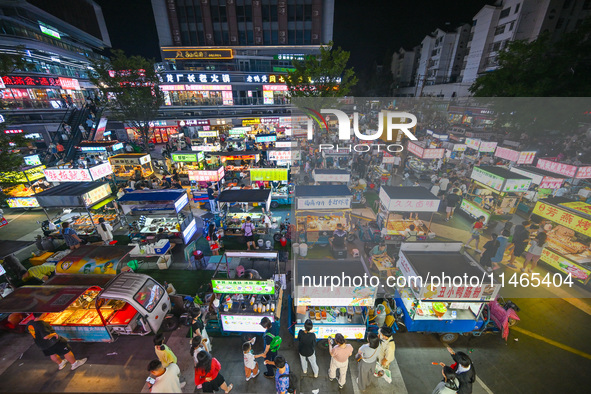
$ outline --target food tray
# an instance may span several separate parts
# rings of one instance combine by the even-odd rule
[[[70,316],[74,313],[74,310],[66,310],[62,312],[61,312],[57,318],[51,323],[54,325],[61,325],[65,324],[66,320],[68,320]]]

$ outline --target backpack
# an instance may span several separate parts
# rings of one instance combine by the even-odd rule
[[[289,385],[287,389],[287,393],[294,394],[296,393],[299,387],[298,386],[298,379],[297,377],[294,373],[290,372],[286,374],[279,375],[278,379],[285,378],[286,376],[289,380]]]
[[[271,336],[272,340],[269,346],[270,346],[269,352],[277,352],[279,349],[282,343],[282,339],[280,336],[276,336],[270,333],[266,333],[265,335]]]

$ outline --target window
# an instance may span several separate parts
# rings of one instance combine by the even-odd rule
[[[566,9],[567,9],[571,6],[572,2],[572,0],[564,0],[563,7],[561,8]]]
[[[499,19],[502,19],[508,16],[509,16],[510,12],[510,7],[507,8],[501,11],[500,16],[499,14]]]
[[[152,312],[162,297],[164,293],[164,289],[157,283],[152,279],[147,279],[142,287],[134,297],[134,300],[138,302],[147,312]]]
[[[270,22],[270,6],[268,5],[262,5],[262,18],[263,22]]]
[[[494,36],[502,34],[505,32],[506,25],[501,25],[503,26],[498,26],[495,30]]]
[[[219,11],[220,21],[223,23],[227,22],[226,6],[219,6]]]
[[[564,18],[559,18],[556,25],[556,29],[560,29],[563,26],[564,22]]]
[[[190,5],[186,7],[186,10],[187,22],[192,23],[190,22],[195,22],[195,16],[194,12],[193,7],[194,6]]]
[[[278,20],[278,12],[277,5],[271,5],[270,10],[271,15],[270,16],[271,22],[277,22]]]
[[[217,6],[211,6],[211,11],[212,21],[213,23],[217,23],[220,22],[219,9],[219,7]]]
[[[512,31],[514,27],[515,21],[512,21],[509,26],[509,31]]]
[[[519,2],[516,6],[514,13],[514,14],[518,13],[518,12],[520,9],[520,4]]]
[[[582,8],[584,9],[582,10],[590,10],[591,8],[591,0],[585,0],[585,1]]]
[[[476,26],[477,22],[477,21],[475,18],[472,22],[472,26]]]

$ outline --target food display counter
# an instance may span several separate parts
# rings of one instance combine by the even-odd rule
[[[588,284],[591,277],[591,205],[580,201],[575,201],[558,197],[538,201],[533,209],[532,216],[533,220],[544,219],[552,223],[552,229],[548,232],[547,247],[543,249],[540,261],[565,274],[570,274],[572,278],[584,284]]]
[[[281,318],[281,307],[283,299],[283,287],[284,278],[280,271],[277,252],[228,251],[223,256],[219,256],[218,265],[211,281],[213,292],[219,300],[219,306],[217,310],[217,330],[220,335],[231,335],[247,333],[264,333],[265,329],[260,324],[262,317],[268,317],[274,325],[279,325]],[[235,277],[234,273],[238,266],[248,269],[253,269],[260,273],[262,279],[246,279]],[[213,322],[209,319],[206,329],[211,334]],[[223,264],[227,270],[220,269]]]
[[[281,217],[277,216],[271,216],[271,223],[267,229],[266,225],[263,222],[263,213],[246,213],[230,212],[225,215],[224,228],[225,236],[242,236],[243,234],[241,227],[246,221],[246,217],[251,217],[251,220],[255,227],[254,234],[261,235],[267,234],[270,229],[277,229],[279,224],[281,221]]]
[[[23,166],[19,171],[0,173],[0,184],[3,184],[2,192],[8,197],[6,201],[10,208],[33,208],[40,207],[35,197],[35,194],[45,189],[41,181],[45,176],[43,170],[46,169],[44,165]]]
[[[109,275],[58,275],[41,286],[25,286],[17,289],[7,297],[0,300],[0,311],[4,313],[19,313],[30,314],[19,324],[24,324],[33,319],[32,313],[42,313],[41,319],[49,323],[57,333],[70,341],[85,342],[113,342],[117,335],[145,335],[151,332],[157,333],[170,307],[170,299],[164,288],[150,277],[146,275],[127,272],[114,277]]]
[[[331,288],[331,282],[319,284],[312,282],[312,278],[331,277],[339,277],[362,278],[366,273],[360,260],[340,260],[336,261],[296,259],[294,265],[294,285],[292,289],[293,306],[291,310],[289,326],[291,331],[296,337],[300,330],[304,328],[304,322],[309,318],[314,322],[314,331],[318,340],[340,333],[348,340],[361,340],[365,338],[367,324],[368,308],[374,305],[378,286],[373,286],[369,283],[346,283]]]
[[[124,154],[120,154],[109,157],[109,161],[113,169],[113,171],[117,180],[129,180],[134,174],[136,168],[140,167],[142,176],[148,178],[155,173],[152,164],[150,155],[143,153],[126,153]]]
[[[344,185],[317,185],[313,186],[296,186],[295,193],[295,208],[296,230],[299,235],[299,242],[327,244],[338,224],[342,224],[345,231],[350,231],[350,218],[352,203],[352,193],[348,187]]]
[[[471,174],[471,184],[460,206],[460,210],[464,212],[476,220],[480,216],[485,216],[485,223],[487,223],[492,215],[510,215],[515,213],[524,193],[526,193],[531,185],[532,179],[522,175],[517,174],[501,167],[495,166],[475,166]]]
[[[438,210],[441,200],[424,187],[404,187],[382,186],[379,193],[380,207],[377,219],[378,225],[382,230],[382,235],[386,243],[399,244],[404,239],[406,230],[414,224],[418,234],[417,239],[425,239],[431,234],[430,227],[433,216]],[[405,213],[419,213],[424,212],[431,213],[428,226],[421,220],[407,220]]]
[[[461,334],[480,330],[485,327],[487,319],[483,315],[485,304],[495,300],[500,289],[500,285],[487,279],[478,286],[472,286],[468,280],[472,277],[482,278],[486,273],[467,253],[462,252],[462,242],[424,242],[419,244],[415,243],[404,243],[401,247],[397,264],[399,274],[407,280],[396,283],[406,283],[407,287],[396,287],[395,294],[396,307],[402,308],[404,323],[409,332],[424,332],[439,333],[446,342],[452,342]],[[432,277],[444,278],[444,275],[454,279],[454,283],[434,283]],[[455,278],[464,278],[461,282]],[[421,276],[421,281],[414,280]]]
[[[277,228],[280,218],[276,217],[271,218],[272,223],[269,228],[262,224],[262,213],[245,213],[250,209],[248,204],[257,205],[259,204],[264,205],[264,212],[269,212],[271,203],[271,189],[232,189],[222,191],[218,197],[218,209],[221,214],[222,221],[224,224],[225,236],[242,236],[243,234],[241,227],[248,216],[250,216],[255,227],[255,234],[266,234],[270,228]],[[238,212],[233,208],[239,205],[242,206],[243,213]]]
[[[142,237],[157,234],[161,227],[169,239],[175,239],[182,243],[188,244],[196,231],[196,221],[191,212],[187,191],[183,189],[169,189],[167,190],[137,190],[126,194],[118,200],[124,213],[136,231],[133,237]]]

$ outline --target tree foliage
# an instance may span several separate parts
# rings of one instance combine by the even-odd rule
[[[93,63],[96,75],[90,78],[93,83],[99,87],[105,98],[108,98],[106,106],[114,116],[123,121],[136,130],[142,139],[146,152],[149,152],[148,142],[153,132],[150,123],[156,119],[159,109],[164,103],[163,94],[159,87],[160,82],[154,68],[154,60],[149,60],[139,56],[127,57],[123,51],[115,50],[110,61],[101,60]]]
[[[478,78],[470,88],[475,97],[587,97],[591,96],[591,26],[591,18],[587,18],[578,28],[571,32],[563,35],[557,40],[553,40],[549,34],[543,34],[533,42],[517,41],[511,42],[504,51],[500,53],[498,58],[499,68]]]
[[[286,83],[291,96],[294,97],[342,97],[347,95],[358,80],[353,69],[347,67],[347,63],[351,54],[339,47],[334,49],[332,40],[328,45],[320,47],[320,55],[307,57],[302,61],[295,60],[293,63],[294,71],[290,71],[286,79]]]

